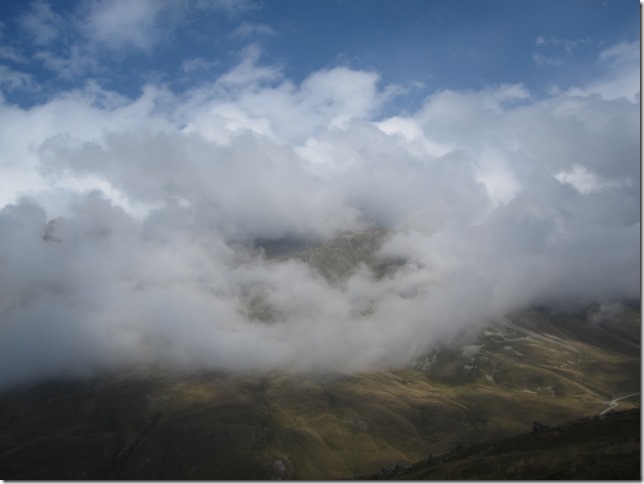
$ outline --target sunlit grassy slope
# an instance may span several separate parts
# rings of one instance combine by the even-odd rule
[[[23,479],[261,479],[265,478],[332,479],[371,475],[388,466],[409,465],[435,454],[529,432],[535,420],[553,425],[598,414],[612,407],[621,410],[638,407],[640,386],[640,308],[623,305],[611,322],[592,324],[593,307],[577,313],[556,312],[545,308],[520,311],[489,325],[477,338],[432,350],[403,368],[356,374],[301,375],[278,373],[244,377],[212,373],[181,375],[152,370],[110,375],[83,382],[54,381],[29,388],[18,388],[0,395],[0,478]],[[318,268],[330,280],[341,280],[361,261],[385,273],[392,261],[380,261],[373,255],[386,232],[348,234],[317,249],[299,247],[295,255]],[[431,476],[463,475],[439,473]]]

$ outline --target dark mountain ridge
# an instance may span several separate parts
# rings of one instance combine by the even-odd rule
[[[611,413],[599,416],[586,417],[553,427],[537,422],[533,423],[534,431],[522,435],[492,441],[466,448],[460,448],[440,454],[433,454],[413,465],[384,468],[379,473],[363,478],[369,480],[465,480],[469,479],[486,480],[569,480],[573,479],[588,480],[641,480],[641,412],[640,408]]]

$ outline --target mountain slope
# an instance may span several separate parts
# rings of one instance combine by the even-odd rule
[[[618,410],[638,407],[639,378],[639,356],[578,341],[570,336],[550,334],[549,319],[538,311],[526,311],[488,328],[476,343],[457,348],[442,348],[403,369],[347,375],[292,375],[276,373],[264,376],[238,376],[209,373],[198,375],[175,375],[153,371],[97,377],[91,381],[53,382],[0,394],[0,477],[28,479],[60,478],[109,479],[117,478],[138,479],[256,479],[263,478],[332,479],[369,474],[385,466],[410,465],[429,455],[530,431],[534,420],[556,425],[582,417],[597,415],[613,406],[608,402],[623,396],[632,396],[617,402]],[[635,310],[626,313],[632,325],[639,325]]]
[[[610,413],[604,416],[581,419],[554,427],[535,424],[533,432],[514,437],[487,442],[483,445],[460,449],[429,457],[410,466],[383,469],[377,474],[367,477],[367,479],[421,480],[463,480],[467,479],[488,480],[566,479],[599,480],[641,480],[640,429],[641,417],[639,408],[626,411]]]
[[[555,425],[608,411],[639,407],[641,325],[639,307],[622,302],[570,311],[531,307],[482,326],[482,332],[435,347],[403,368],[352,374],[300,374],[280,372],[238,375],[209,372],[182,374],[150,368],[115,374],[104,374],[85,381],[53,381],[0,393],[0,479],[260,479],[264,478],[335,479],[376,474],[382,467],[413,464],[431,455],[470,447],[529,432],[535,420]],[[316,268],[332,283],[344,279],[362,262],[382,276],[401,262],[379,259],[375,253],[387,234],[382,230],[345,235],[316,248],[297,241],[274,245],[269,257],[296,257]],[[249,310],[259,321],[270,321],[271,308],[256,301]]]

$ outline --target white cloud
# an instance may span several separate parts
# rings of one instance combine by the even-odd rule
[[[554,36],[538,36],[535,42],[536,50],[532,56],[533,62],[538,65],[547,66],[560,66],[564,64],[567,59],[571,59],[579,49],[589,45],[591,41],[587,38],[569,39],[564,39]]]
[[[84,32],[92,41],[112,49],[121,49],[127,47],[144,50],[151,48],[158,42],[162,34],[157,22],[165,3],[151,0],[138,0],[133,2],[126,0],[95,0],[88,4],[86,17],[83,27]]]
[[[307,138],[330,127],[341,129],[352,119],[363,119],[370,116],[389,95],[385,92],[380,92],[377,88],[378,77],[375,73],[338,68],[323,70],[313,73],[296,86],[290,81],[284,79],[281,66],[258,66],[261,51],[257,46],[251,45],[243,51],[240,63],[218,79],[211,88],[201,88],[194,93],[195,97],[189,103],[194,107],[187,131],[196,131],[210,138],[226,142],[232,133],[240,133],[247,129],[290,143],[298,144],[305,143]]]
[[[615,183],[600,180],[596,175],[584,167],[579,165],[575,164],[570,171],[562,171],[556,174],[555,178],[562,183],[565,183],[570,185],[580,193],[585,194],[596,192],[613,185]]]
[[[400,136],[410,144],[410,150],[414,151],[416,155],[420,156],[427,155],[434,157],[442,156],[452,151],[455,145],[450,145],[442,144],[430,138],[423,130],[420,124],[414,119],[395,116],[376,123],[376,124],[382,131],[390,135],[396,135]]]
[[[620,43],[603,50],[599,54],[599,61],[603,63],[607,63],[610,65],[620,65],[626,67],[630,67],[639,61],[639,42],[620,42]]]
[[[141,52],[149,53],[160,46],[175,40],[180,29],[189,26],[193,16],[215,13],[235,19],[239,15],[257,7],[251,1],[214,1],[183,0],[179,1],[153,0],[90,0],[78,2],[63,15],[57,14],[45,0],[37,0],[32,4],[29,12],[21,17],[19,21],[22,28],[30,37],[36,48],[32,58],[42,62],[44,67],[55,72],[62,80],[70,80],[89,75],[106,74],[107,67],[134,53]],[[17,53],[4,47],[0,55],[13,61],[21,60]],[[206,66],[196,64],[194,60],[181,66],[185,72],[192,71]],[[266,30],[257,26],[260,32]]]
[[[20,18],[19,21],[22,27],[30,34],[30,38],[32,42],[38,45],[46,45],[54,41],[63,33],[66,23],[64,19],[52,10],[50,5],[43,0],[37,0],[31,4],[31,11]]]
[[[241,56],[241,62],[236,66],[217,80],[218,84],[227,88],[254,88],[263,83],[268,83],[280,80],[282,77],[281,69],[277,66],[259,66],[258,62],[261,55],[261,50],[257,45],[251,44],[242,51]]]
[[[82,375],[120,366],[158,364],[185,369],[212,368],[228,370],[313,369],[356,370],[403,363],[430,344],[448,339],[495,316],[526,305],[571,299],[581,303],[640,296],[639,105],[585,90],[606,80],[595,78],[576,92],[562,92],[536,100],[520,85],[491,86],[478,91],[441,91],[433,93],[416,112],[379,119],[377,113],[388,93],[376,73],[340,68],[319,70],[298,83],[286,79],[280,67],[262,65],[258,48],[249,48],[235,68],[213,82],[177,95],[151,84],[133,101],[106,91],[94,83],[29,109],[3,105],[0,114],[0,238],[1,270],[13,277],[0,277],[0,387],[57,374]],[[238,245],[260,237],[329,237],[372,225],[393,229],[382,250],[383,256],[404,258],[405,263],[388,276],[377,280],[364,267],[342,284],[331,285],[303,262],[268,260]],[[272,308],[273,321],[265,324],[248,317],[248,301],[259,296]],[[637,67],[629,63],[607,77],[614,81],[632,76]]]
[[[3,65],[0,65],[0,88],[4,91],[10,91],[17,88],[23,88],[33,86],[33,79],[30,74],[13,69]]]
[[[564,62],[562,58],[554,56],[547,56],[540,53],[536,53],[531,57],[535,63],[539,65],[545,65],[556,66],[563,65]]]
[[[115,51],[120,51],[130,48],[146,51],[171,38],[175,30],[192,15],[200,15],[205,11],[212,11],[235,17],[244,12],[254,9],[255,5],[251,2],[243,0],[219,0],[178,2],[154,0],[92,0],[85,5],[81,28],[88,39],[99,46]],[[270,35],[273,31],[268,26],[245,23],[240,26],[240,34],[248,34],[252,32],[256,34]]]
[[[376,107],[377,99],[377,87],[378,75],[371,72],[356,72],[343,67],[339,67],[334,69],[318,71],[307,78],[302,84],[299,95],[301,105],[308,110],[313,110],[322,114],[329,119],[329,126],[334,127],[340,127],[348,120],[355,117],[368,117]]]
[[[494,205],[498,205],[504,203],[509,203],[520,188],[520,184],[512,167],[512,163],[508,158],[508,154],[500,149],[489,147],[485,147],[480,154],[480,162],[478,166],[478,174],[477,179],[484,185],[491,200]]]
[[[554,36],[538,36],[534,44],[540,47],[549,47],[564,50],[567,54],[571,54],[580,46],[586,45],[590,43],[590,39],[585,38],[571,39],[564,39]]]
[[[640,74],[634,69],[640,65],[640,42],[622,42],[599,53],[599,65],[605,70],[606,74],[602,79],[591,82],[587,86],[571,88],[570,94],[583,96],[598,95],[603,99],[610,100],[623,98],[633,103],[640,103]]]
[[[196,0],[191,5],[198,11],[209,11],[207,10],[223,12],[234,17],[235,17],[245,12],[255,10],[260,7],[251,0]]]
[[[492,97],[497,101],[501,103],[507,103],[509,102],[526,100],[530,98],[530,92],[521,84],[502,84],[497,88],[492,90]]]
[[[235,29],[232,33],[233,36],[243,37],[256,36],[274,36],[278,34],[273,28],[268,25],[264,24],[257,24],[248,22],[244,22]]]
[[[208,60],[203,58],[191,58],[183,61],[180,67],[181,71],[187,73],[191,73],[208,69],[218,64],[217,61]]]
[[[20,53],[15,49],[9,46],[0,46],[0,58],[8,60],[15,63],[23,64],[27,63],[27,59]]]
[[[51,51],[45,50],[40,51],[35,54],[34,58],[42,62],[44,67],[55,72],[60,78],[68,80],[84,75],[88,72],[95,72],[98,68],[100,64],[99,60],[88,52],[85,48],[78,45],[72,45],[63,56],[56,54]]]

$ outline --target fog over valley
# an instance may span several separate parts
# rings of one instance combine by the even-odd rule
[[[2,100],[0,115],[0,390],[57,376],[86,377],[112,370],[157,367],[182,371],[213,370],[245,374],[276,370],[302,372],[351,372],[403,366],[431,347],[480,329],[492,319],[535,305],[582,307],[640,298],[640,139],[639,42],[606,45],[594,61],[602,73],[574,86],[539,94],[520,83],[493,83],[473,89],[436,88],[411,109],[395,102],[414,87],[387,81],[379,71],[345,66],[320,67],[298,80],[254,43],[241,51],[234,65],[211,80],[177,92],[151,79],[136,96],[126,96],[90,81],[29,106]],[[312,250],[353,238],[373,246],[338,276],[330,277]],[[270,251],[281,244],[294,250]]]

